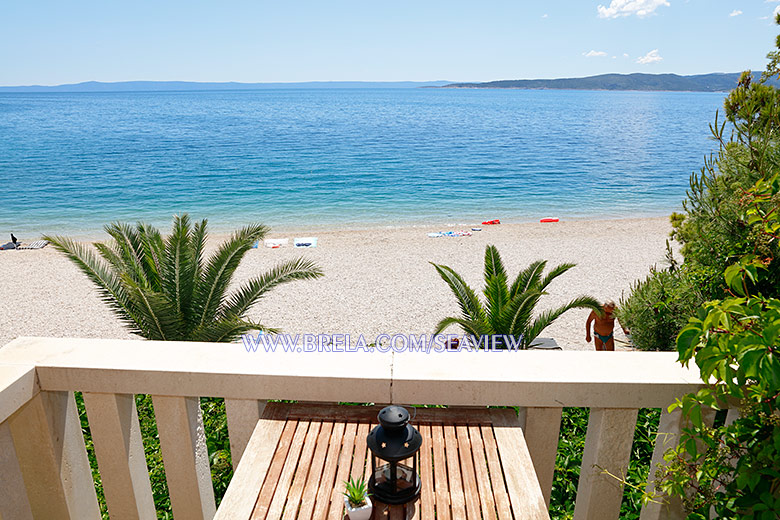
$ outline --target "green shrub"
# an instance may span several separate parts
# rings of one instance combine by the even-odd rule
[[[691,281],[699,288],[706,300],[724,297],[728,292],[722,277],[724,267],[735,262],[743,255],[751,254],[764,258],[775,258],[779,253],[777,241],[758,232],[745,220],[746,194],[765,173],[780,164],[780,148],[776,141],[780,93],[770,85],[752,82],[750,74],[744,73],[737,87],[725,99],[727,122],[719,122],[717,116],[711,128],[714,139],[721,145],[718,153],[706,160],[700,172],[692,175],[687,196],[683,203],[684,214],[672,214],[672,237],[682,245],[681,250]],[[780,283],[780,263],[769,267],[759,289],[764,292]]]
[[[628,297],[621,300],[618,310],[618,318],[623,326],[629,329],[635,347],[642,350],[655,351],[670,351],[675,350],[677,334],[687,323],[689,317],[696,312],[697,307],[703,302],[703,298],[684,271],[657,270],[653,268],[647,278],[634,284]]]

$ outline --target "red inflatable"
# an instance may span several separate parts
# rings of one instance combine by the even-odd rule
[[[482,222],[482,225],[495,225],[500,224],[500,220],[498,219],[494,219],[496,220],[486,221]]]
[[[550,217],[546,217],[548,218],[544,218],[540,219],[540,222],[543,223],[550,223],[559,222],[559,220],[558,218]]]

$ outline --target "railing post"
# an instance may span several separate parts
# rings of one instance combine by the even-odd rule
[[[149,519],[153,520],[157,518],[146,462],[134,396],[127,394],[115,394],[83,393],[84,400],[109,514],[112,520],[137,519]]]
[[[664,460],[664,454],[670,449],[677,446],[682,428],[682,416],[681,409],[677,408],[670,413],[662,408],[656,440],[648,476],[648,482],[645,492],[652,496],[653,500],[644,505],[641,512],[640,520],[681,520],[687,517],[683,509],[681,500],[676,497],[671,497],[660,494],[655,490],[656,473],[663,464]]]
[[[225,399],[225,404],[228,426],[232,466],[235,471],[258,421],[261,417],[266,404],[266,400]]]
[[[670,497],[655,490],[656,476],[657,471],[661,468],[664,462],[664,455],[668,450],[677,446],[679,442],[682,429],[686,426],[687,421],[683,416],[679,407],[670,412],[662,408],[658,431],[648,476],[648,483],[646,487],[646,493],[653,496],[653,500],[643,507],[640,516],[640,520],[681,520],[687,517],[681,499],[677,497]],[[716,411],[710,408],[703,408],[702,413],[702,422],[710,427],[714,422]],[[736,420],[736,416],[730,409],[726,422]]]
[[[164,465],[174,517],[190,520],[211,520],[216,511],[208,454],[199,397],[190,397],[152,396]]]
[[[625,409],[591,408],[578,486],[574,515],[574,520],[609,520],[618,518],[623,494],[623,482],[618,480],[626,477],[638,412],[638,409]]]
[[[558,444],[562,412],[562,408],[542,408],[528,407],[526,413],[526,419],[524,433],[526,441],[546,504],[549,508]]]
[[[0,424],[0,483],[0,519],[29,520],[33,519],[28,497],[9,426],[6,422]]]
[[[73,392],[42,392],[34,397],[9,420],[10,430],[30,503],[33,518],[71,519],[77,520],[100,519],[100,512],[81,428],[79,416]]]

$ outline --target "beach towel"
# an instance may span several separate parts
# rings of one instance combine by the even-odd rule
[[[265,239],[264,242],[265,247],[270,248],[277,248],[282,246],[286,246],[289,242],[289,238],[285,238],[281,239]]]
[[[49,242],[46,240],[38,240],[26,245],[24,245],[18,246],[18,249],[41,249],[45,247]]]
[[[468,231],[448,231],[444,232],[440,232],[428,233],[427,236],[432,238],[447,237],[467,237],[472,236],[472,233]]]
[[[313,248],[317,247],[317,237],[295,237],[293,243],[294,243],[294,247],[299,248]]]

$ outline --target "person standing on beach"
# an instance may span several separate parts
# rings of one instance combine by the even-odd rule
[[[616,306],[614,301],[608,300],[603,306],[601,315],[592,310],[586,321],[586,340],[589,344],[591,340],[591,323],[593,322],[594,343],[597,351],[614,351],[614,326],[616,318],[614,314]],[[629,334],[629,330],[621,326],[625,334]]]

